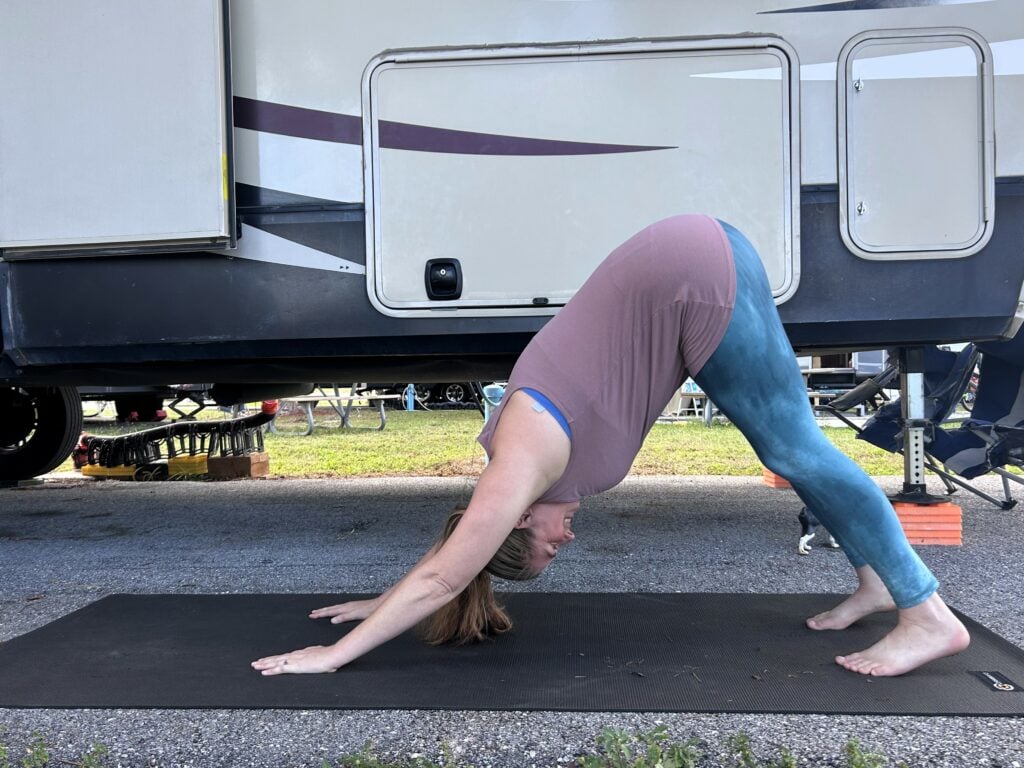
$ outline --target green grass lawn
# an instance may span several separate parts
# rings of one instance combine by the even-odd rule
[[[445,476],[477,475],[484,465],[483,452],[475,440],[482,426],[482,415],[473,410],[415,412],[389,411],[386,429],[377,432],[378,416],[373,410],[361,409],[354,412],[352,429],[321,425],[309,436],[268,433],[265,438],[274,477]],[[733,425],[718,423],[708,427],[697,421],[656,424],[633,466],[633,475],[760,475],[761,466],[744,438]],[[872,475],[902,475],[902,459],[854,438],[852,429],[822,427],[828,438]],[[111,426],[86,426],[93,434],[115,434],[125,429]],[[323,408],[317,414],[318,423],[336,424],[338,418]],[[74,469],[68,461],[60,471]],[[298,428],[298,422],[280,428]]]

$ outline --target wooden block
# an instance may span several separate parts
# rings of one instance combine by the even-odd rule
[[[211,479],[228,479],[265,477],[269,475],[269,455],[265,452],[235,456],[210,456],[207,461],[208,475]]]
[[[767,468],[763,468],[762,476],[764,484],[772,488],[792,488],[791,484],[784,478],[774,473]]]

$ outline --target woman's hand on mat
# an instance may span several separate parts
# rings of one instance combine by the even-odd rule
[[[333,625],[349,621],[363,620],[370,615],[380,602],[380,597],[369,600],[357,600],[325,607],[313,610],[308,617],[312,619],[330,618]]]
[[[333,647],[321,646],[313,646],[288,653],[265,657],[252,662],[251,666],[265,676],[284,674],[302,674],[334,672],[342,665],[337,662],[337,655]]]

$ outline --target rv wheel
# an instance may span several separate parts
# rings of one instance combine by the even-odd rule
[[[460,383],[451,383],[444,386],[442,394],[445,402],[452,404],[461,404],[469,397],[465,386]]]
[[[82,409],[77,390],[73,387],[55,387],[37,388],[0,386],[0,482],[15,482],[49,472],[69,457],[79,439],[82,425]]]

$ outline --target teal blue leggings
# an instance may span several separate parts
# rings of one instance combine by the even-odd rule
[[[780,321],[760,258],[748,240],[734,228],[723,223],[733,249],[737,280],[735,310],[722,342],[694,379],[714,403],[743,433],[766,468],[787,479],[803,502],[837,539],[855,569],[869,563],[884,583],[899,608],[909,608],[927,599],[939,586],[937,581],[909,544],[889,501],[872,480],[851,460],[832,445],[816,423],[797,362]]]

